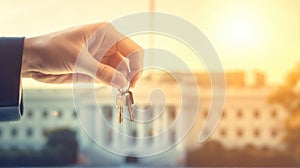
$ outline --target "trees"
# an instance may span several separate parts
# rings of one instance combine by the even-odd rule
[[[285,126],[287,133],[284,139],[284,142],[286,142],[287,150],[291,152],[297,159],[300,164],[300,63],[298,63],[287,75],[285,80],[282,86],[281,86],[272,94],[271,95],[269,99],[270,103],[275,103],[279,104],[285,108],[289,113],[288,117],[286,119]]]
[[[76,164],[78,151],[78,144],[75,132],[68,128],[57,128],[59,129],[50,130],[46,133],[47,141],[45,145],[40,150],[26,149],[17,149],[13,150],[0,148],[0,167],[11,166],[67,166]]]

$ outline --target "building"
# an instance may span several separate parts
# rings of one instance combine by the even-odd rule
[[[190,89],[192,83],[185,73],[175,73],[171,76],[167,74],[156,74],[156,78],[150,80],[152,81],[143,80],[134,91],[136,103],[135,117],[139,122],[132,123],[126,120],[126,115],[123,123],[118,124],[118,113],[113,103],[113,93],[110,87],[95,89],[95,102],[89,98],[90,94],[83,89],[77,91],[74,105],[72,89],[56,90],[24,90],[25,113],[21,121],[0,124],[0,148],[39,148],[44,142],[44,132],[48,129],[60,127],[69,127],[76,131],[82,152],[90,161],[89,165],[120,165],[129,160],[126,156],[118,155],[111,152],[119,151],[121,154],[133,157],[155,153],[160,149],[171,148],[160,152],[157,156],[134,160],[142,165],[178,165],[185,157],[186,151],[201,145],[198,141],[200,130],[210,110],[211,96],[210,88],[199,86],[200,101],[198,113],[195,124],[190,131],[183,129],[183,125],[189,125],[191,120],[181,116],[180,111],[186,116],[192,116],[190,103],[194,102],[194,96],[184,103],[181,99],[182,88]],[[267,86],[259,87],[247,87],[243,73],[232,74],[227,84],[225,107],[220,121],[210,139],[219,141],[227,148],[237,147],[242,148],[248,145],[280,149],[285,149],[280,139],[284,136],[283,121],[287,112],[278,106],[268,104],[267,98],[273,89]],[[182,82],[182,86],[178,86],[178,81]],[[153,138],[161,135],[161,138]],[[180,137],[187,132],[186,136]]]

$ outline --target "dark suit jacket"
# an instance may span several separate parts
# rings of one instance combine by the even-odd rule
[[[22,60],[23,50],[24,38],[12,38],[0,37],[0,121],[12,121],[20,119],[23,111],[23,107],[21,95],[21,72]]]

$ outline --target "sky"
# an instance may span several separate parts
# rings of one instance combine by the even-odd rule
[[[243,70],[250,72],[257,70],[265,72],[267,76],[268,83],[280,83],[284,80],[284,75],[300,61],[300,0],[189,0],[155,0],[155,10],[159,12],[163,12],[175,15],[184,19],[197,26],[207,37],[212,43],[218,54],[224,69],[227,70]],[[107,1],[101,0],[91,0],[87,1],[79,0],[66,0],[62,1],[54,0],[45,0],[41,1],[33,0],[0,0],[0,20],[1,24],[0,28],[1,36],[20,36],[31,37],[67,28],[72,26],[81,24],[105,21],[112,21],[123,16],[140,12],[149,11],[149,0],[111,0]],[[154,46],[165,49],[177,55],[185,61],[192,70],[202,70],[204,64],[198,61],[196,54],[187,47],[174,39],[158,35],[154,36]],[[145,34],[132,37],[138,43],[143,47],[149,47],[149,35]],[[23,79],[23,87],[47,87],[47,85],[39,84],[31,80]],[[146,58],[149,62],[152,58]],[[162,59],[158,61],[169,61]]]

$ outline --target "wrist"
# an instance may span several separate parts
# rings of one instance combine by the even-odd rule
[[[23,54],[22,59],[22,63],[21,76],[24,77],[31,77],[33,72],[35,71],[34,64],[35,60],[34,58],[36,57],[35,50],[36,50],[35,43],[35,39],[33,38],[25,38],[24,41]]]

